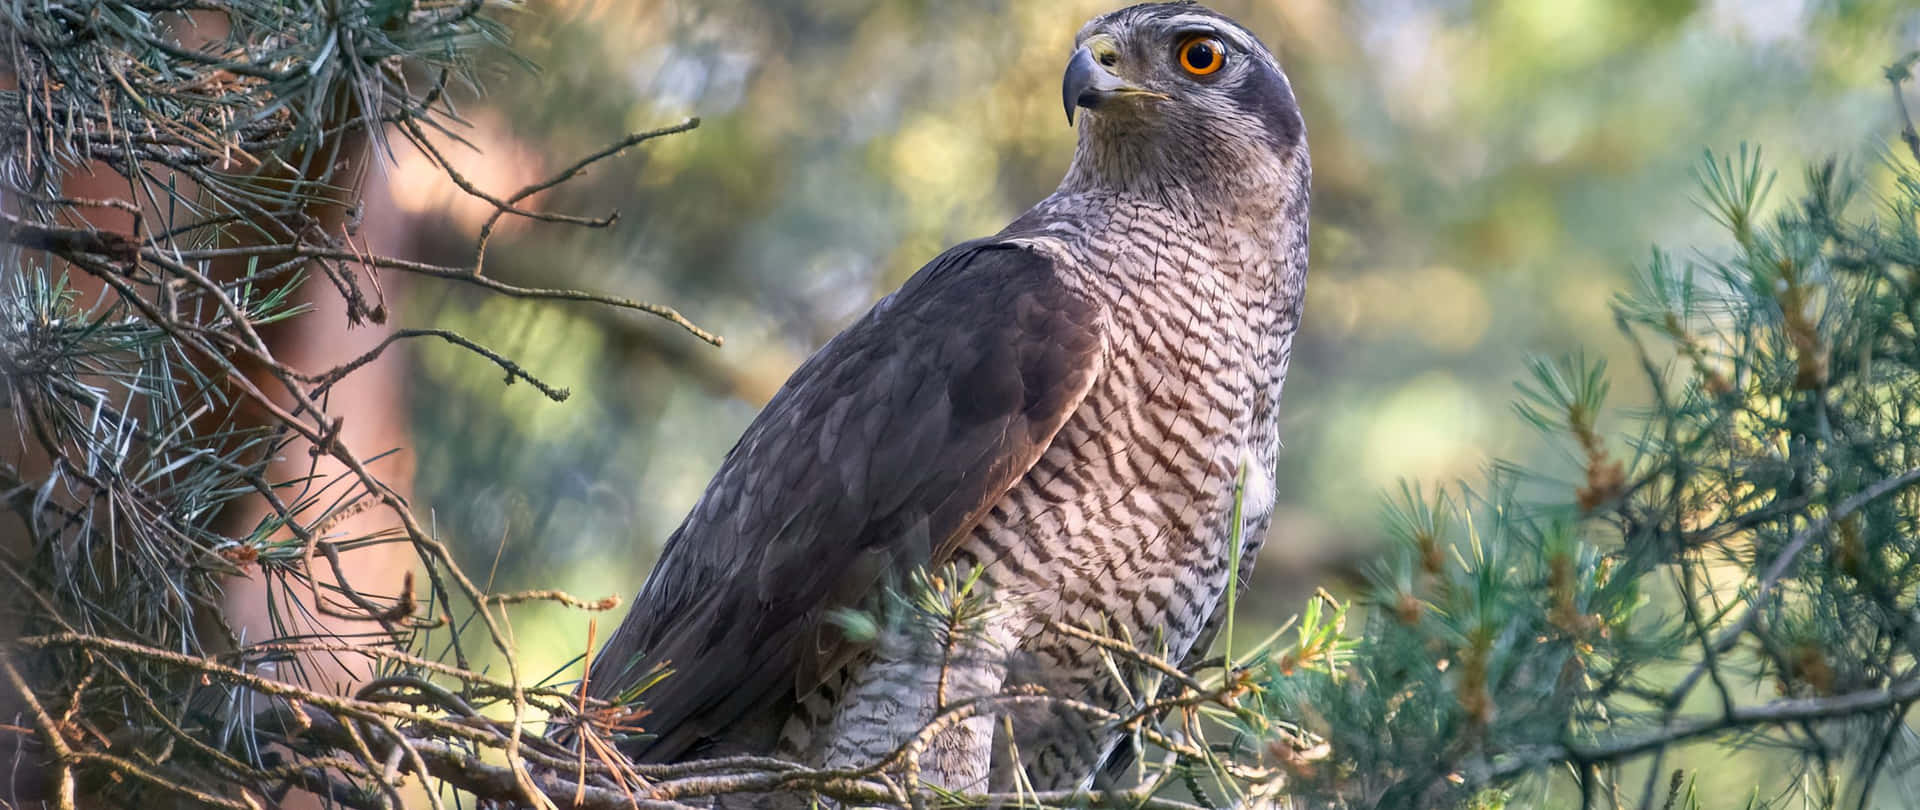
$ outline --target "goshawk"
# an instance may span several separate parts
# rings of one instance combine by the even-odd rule
[[[1040,694],[1128,713],[1140,690],[1118,683],[1094,646],[1059,627],[1087,627],[1179,660],[1202,654],[1222,613],[1228,577],[1245,576],[1265,535],[1274,497],[1278,410],[1306,285],[1310,167],[1304,124],[1288,79],[1262,42],[1233,20],[1195,4],[1156,2],[1098,16],[1079,31],[1062,86],[1069,123],[1079,111],[1077,150],[1058,189],[995,235],[948,249],[801,365],[731,450],[592,667],[589,691],[604,698],[665,665],[673,672],[644,692],[646,734],[627,747],[642,762],[766,752],[821,766],[863,766],[891,753],[943,711],[972,702],[974,715],[936,734],[920,759],[922,778],[955,790],[1010,790],[1018,769],[1036,790],[1084,786],[1123,736],[1108,723],[1034,699],[993,703],[994,695]],[[903,586],[916,569],[951,572],[949,588],[970,582],[985,606],[961,638],[883,623],[875,634],[853,632],[846,611],[887,615],[885,590]]]

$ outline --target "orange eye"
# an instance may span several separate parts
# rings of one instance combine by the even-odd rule
[[[1214,37],[1202,35],[1192,35],[1181,41],[1178,51],[1178,60],[1182,68],[1194,75],[1206,75],[1216,72],[1225,63],[1226,53],[1223,44]]]

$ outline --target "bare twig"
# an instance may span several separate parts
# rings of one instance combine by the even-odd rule
[[[1731,714],[1669,723],[1652,733],[1619,741],[1590,746],[1543,746],[1513,752],[1512,758],[1494,767],[1492,773],[1498,779],[1536,768],[1543,763],[1561,761],[1588,763],[1608,763],[1617,762],[1695,739],[1726,734],[1753,727],[1772,726],[1803,721],[1827,720],[1884,711],[1920,699],[1920,680],[1907,680],[1886,689],[1866,690],[1828,697],[1777,700],[1758,706],[1738,707]]]

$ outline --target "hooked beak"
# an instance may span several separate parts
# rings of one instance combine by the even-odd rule
[[[1159,95],[1130,86],[1099,64],[1091,50],[1086,45],[1077,49],[1069,61],[1063,79],[1063,103],[1069,124],[1074,124],[1076,108],[1081,107],[1095,109],[1113,96],[1130,93],[1153,95]]]

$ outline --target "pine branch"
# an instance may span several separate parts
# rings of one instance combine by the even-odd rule
[[[1571,779],[1589,802],[1618,787],[1627,768],[1646,768],[1641,804],[1652,805],[1670,752],[1702,746],[1776,746],[1792,753],[1813,777],[1780,790],[1824,801],[1847,794],[1866,807],[1883,780],[1909,784],[1920,767],[1905,748],[1920,669],[1920,468],[1920,352],[1915,352],[1913,280],[1920,275],[1920,166],[1892,157],[1893,195],[1871,207],[1850,204],[1860,183],[1828,161],[1807,172],[1807,190],[1787,205],[1768,202],[1774,179],[1753,148],[1729,157],[1707,156],[1698,172],[1702,210],[1726,230],[1731,244],[1680,263],[1658,250],[1637,288],[1615,301],[1615,322],[1631,342],[1654,397],[1647,409],[1624,416],[1626,457],[1606,435],[1604,368],[1578,358],[1533,363],[1518,413],[1564,450],[1574,476],[1499,462],[1489,483],[1454,500],[1408,497],[1391,507],[1391,546],[1359,601],[1369,618],[1346,661],[1326,672],[1271,672],[1260,682],[1268,721],[1298,724],[1327,740],[1335,767],[1292,766],[1297,794],[1334,807],[1461,805]],[[1711,680],[1719,711],[1707,716],[1683,714],[1702,680]],[[1916,61],[1910,57],[1887,70],[1897,95]],[[1747,685],[1772,686],[1782,697],[1760,703]]]
[[[1571,762],[1583,765],[1611,764],[1631,759],[1681,743],[1708,737],[1721,737],[1747,729],[1810,721],[1838,719],[1901,708],[1920,700],[1920,679],[1909,679],[1885,689],[1866,690],[1827,697],[1776,700],[1759,706],[1738,707],[1724,715],[1670,723],[1653,733],[1616,742],[1590,746],[1541,746],[1514,752],[1508,762],[1494,767],[1491,772],[1495,778],[1506,778],[1560,762]]]

